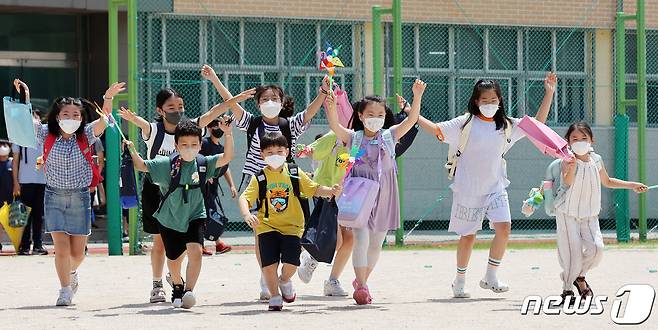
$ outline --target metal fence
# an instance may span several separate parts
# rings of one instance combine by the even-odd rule
[[[318,70],[318,52],[324,49],[325,42],[343,46],[341,56],[345,67],[337,70],[335,79],[348,93],[351,100],[357,100],[372,90],[372,78],[368,76],[369,50],[366,46],[365,22],[329,20],[311,20],[177,15],[172,13],[144,12],[138,15],[139,83],[139,114],[151,120],[155,114],[155,96],[162,87],[172,87],[184,96],[187,115],[191,117],[200,115],[221,99],[210,83],[201,79],[199,72],[203,63],[213,66],[224,83],[233,93],[264,84],[278,84],[296,100],[296,111],[302,111],[315,96],[324,73]],[[593,123],[610,113],[598,114],[596,107],[597,90],[614,87],[598,83],[595,74],[595,30],[586,27],[546,28],[491,26],[472,25],[465,16],[463,24],[404,23],[402,34],[403,62],[403,94],[410,100],[413,81],[418,76],[429,84],[423,102],[422,114],[433,121],[447,120],[464,113],[475,81],[481,78],[495,78],[501,85],[508,115],[515,117],[535,114],[544,96],[543,79],[547,71],[557,72],[559,80],[548,121],[549,125],[563,128],[576,121],[583,120]],[[403,215],[407,219],[405,230],[415,229],[411,239],[442,240],[446,235],[450,194],[446,185],[440,188],[428,197],[423,210]],[[649,125],[658,125],[658,31],[653,31],[648,35],[649,95]],[[513,202],[514,233],[554,233],[555,220],[539,215],[529,219],[518,218],[521,194],[517,193]],[[527,177],[511,189],[527,190],[538,184],[550,160],[544,158],[533,168],[516,167],[510,175]],[[386,95],[391,96],[393,74],[391,52],[391,24],[386,24],[384,32],[384,56]],[[609,192],[601,217],[602,230],[615,230],[614,214],[617,205]],[[634,72],[634,34],[629,31],[627,45],[627,72]],[[601,145],[614,146],[614,134],[605,134],[596,142]],[[247,230],[240,221],[231,224],[228,230]],[[314,120],[314,124],[326,125],[322,110]],[[256,113],[255,102],[249,101],[244,104],[248,111]],[[445,154],[436,157],[434,171],[441,171],[439,163]],[[605,147],[609,159],[613,157],[613,149]],[[607,170],[613,175],[615,164],[610,163]],[[634,120],[634,112],[631,108],[628,115]],[[632,84],[627,97],[633,97]],[[637,78],[628,73],[629,82]]]

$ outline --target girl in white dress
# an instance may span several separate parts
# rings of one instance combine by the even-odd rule
[[[593,295],[593,291],[585,279],[585,274],[599,263],[601,259],[604,245],[599,225],[599,215],[601,208],[601,185],[615,189],[631,189],[638,193],[647,191],[647,186],[641,183],[625,181],[609,177],[601,158],[598,154],[594,153],[591,145],[594,141],[592,129],[586,122],[579,122],[571,125],[567,132],[566,137],[575,156],[572,161],[562,161],[562,171],[561,190],[555,201],[557,228],[557,241],[559,262],[563,270],[561,277],[563,284],[562,302],[572,301],[574,294],[571,286],[575,286],[580,296],[584,297]]]

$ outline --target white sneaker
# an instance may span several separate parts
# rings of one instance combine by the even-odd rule
[[[269,301],[269,300],[271,297],[269,290],[264,278],[261,276],[260,282],[261,290],[259,300],[264,301]]]
[[[307,251],[303,251],[300,256],[301,260],[301,265],[297,271],[298,276],[302,282],[306,284],[310,282],[312,278],[313,273],[317,267],[318,263]]]
[[[282,283],[284,282],[279,281],[279,289],[281,290],[281,294],[283,299],[286,303],[290,303],[294,302],[296,298],[296,294],[291,281],[290,279],[287,283]]]
[[[77,271],[75,272],[70,274],[70,286],[73,294],[76,294],[78,290],[79,284]]]
[[[337,280],[325,280],[324,283],[324,295],[327,296],[348,296],[348,294],[341,286],[339,281]]]
[[[64,287],[66,288],[61,288],[59,291],[59,296],[56,303],[56,306],[69,306],[72,304],[73,294],[72,289],[69,287]]]
[[[181,308],[183,305],[182,299],[180,298],[175,298],[172,303],[172,306],[175,308]]]
[[[467,291],[463,285],[455,285],[455,283],[452,284],[453,297],[456,298],[470,298],[470,292]]]
[[[501,293],[506,292],[509,290],[509,286],[506,284],[497,280],[490,280],[484,279],[480,281],[480,286],[481,288],[490,290],[496,293]]]
[[[192,291],[186,291],[182,298],[182,308],[189,309],[192,307],[196,304],[196,300],[195,296]]]

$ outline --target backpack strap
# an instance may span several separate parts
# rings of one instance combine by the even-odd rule
[[[76,138],[77,143],[84,157],[90,165],[92,172],[92,182],[90,186],[91,188],[96,187],[102,180],[103,182],[103,177],[101,176],[99,168],[93,158],[94,148],[93,144],[89,144],[86,134],[79,134]]]
[[[256,179],[258,183],[258,194],[259,196],[257,201],[257,205],[256,209],[260,209],[263,205],[265,208],[265,219],[269,218],[269,209],[268,204],[266,200],[267,178],[262,168],[256,175]]]
[[[381,137],[383,141],[383,146],[387,151],[392,158],[395,158],[396,153],[395,148],[396,144],[391,132],[390,129],[386,129],[381,132]]]
[[[207,188],[206,184],[207,176],[207,158],[201,154],[197,154],[196,159],[197,173],[198,171],[199,177],[199,185],[203,195],[206,196],[207,194]]]
[[[293,191],[296,197],[300,198],[301,195],[300,190],[300,184],[299,167],[295,164],[288,164],[288,168],[290,176],[290,179],[293,187]]]
[[[362,130],[358,130],[353,132],[352,137],[352,145],[351,149],[350,154],[351,157],[355,157],[358,153],[362,143],[364,136],[364,131]]]
[[[157,121],[155,128],[156,128],[155,137],[153,144],[150,151],[149,158],[149,159],[153,159],[157,156],[160,149],[161,148],[164,141],[165,133],[165,127],[163,122],[159,121],[158,123]],[[153,134],[153,132],[150,133]]]
[[[288,164],[289,163],[294,163],[292,146],[292,135],[290,126],[290,122],[287,118],[281,117],[279,117],[279,123],[278,125],[281,132],[288,142],[289,147],[289,151],[287,159]]]
[[[45,139],[43,147],[43,156],[42,154],[43,164],[45,165],[50,152],[55,143],[57,139],[57,138],[54,134],[50,133],[48,133]]]
[[[247,130],[247,148],[246,155],[248,155],[254,136],[256,132],[262,124],[263,122],[263,117],[261,116],[254,116],[250,122],[249,123]],[[260,138],[260,133],[259,136]]]
[[[445,167],[448,169],[448,179],[451,180],[453,179],[456,172],[457,164],[459,158],[464,151],[468,142],[471,130],[473,123],[472,119],[474,115],[469,115],[469,116],[461,131],[459,143],[457,151],[453,154],[449,155],[448,162]]]
[[[504,130],[504,142],[502,155],[503,159],[505,155],[509,150],[509,147],[511,143],[511,138],[513,126],[513,123],[509,120]]]

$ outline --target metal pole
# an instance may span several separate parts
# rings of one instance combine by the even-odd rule
[[[106,129],[106,185],[108,225],[107,229],[108,241],[108,249],[109,255],[122,255],[121,227],[121,208],[119,198],[119,187],[117,183],[119,182],[119,135],[114,129]],[[118,81],[118,2],[109,0],[108,5],[109,52],[109,85]],[[113,104],[113,115],[117,118],[116,109]]]
[[[647,91],[646,68],[646,39],[645,16],[645,0],[637,0],[636,22],[637,30],[637,75],[638,79],[637,88],[637,115],[638,137],[638,173],[640,182],[646,182],[646,146],[645,142],[646,138],[647,108]],[[639,235],[640,241],[646,241],[647,231],[647,216],[646,207],[647,205],[646,194],[640,194],[638,206],[639,210]]]
[[[382,37],[381,12],[381,8],[378,6],[372,6],[372,17],[373,26],[372,28],[373,40],[373,90],[375,95],[383,95],[382,76],[382,55],[381,51]]]
[[[128,94],[128,105],[131,110],[137,112],[137,92],[138,94],[137,70],[137,0],[128,0],[128,86],[127,90]],[[138,222],[137,207],[129,210],[129,255],[135,255],[138,253]],[[129,138],[136,146],[138,134],[136,125],[129,125]],[[139,188],[139,177],[136,172],[137,186]]]
[[[393,82],[394,93],[402,95],[402,29],[401,6],[401,0],[394,0],[392,9],[393,23],[393,62],[394,84]],[[398,183],[400,210],[400,227],[396,232],[396,245],[400,246],[404,244],[403,240],[404,238],[404,162],[403,157],[397,158],[398,172]],[[394,101],[396,112],[403,111],[399,107],[398,103]]]

